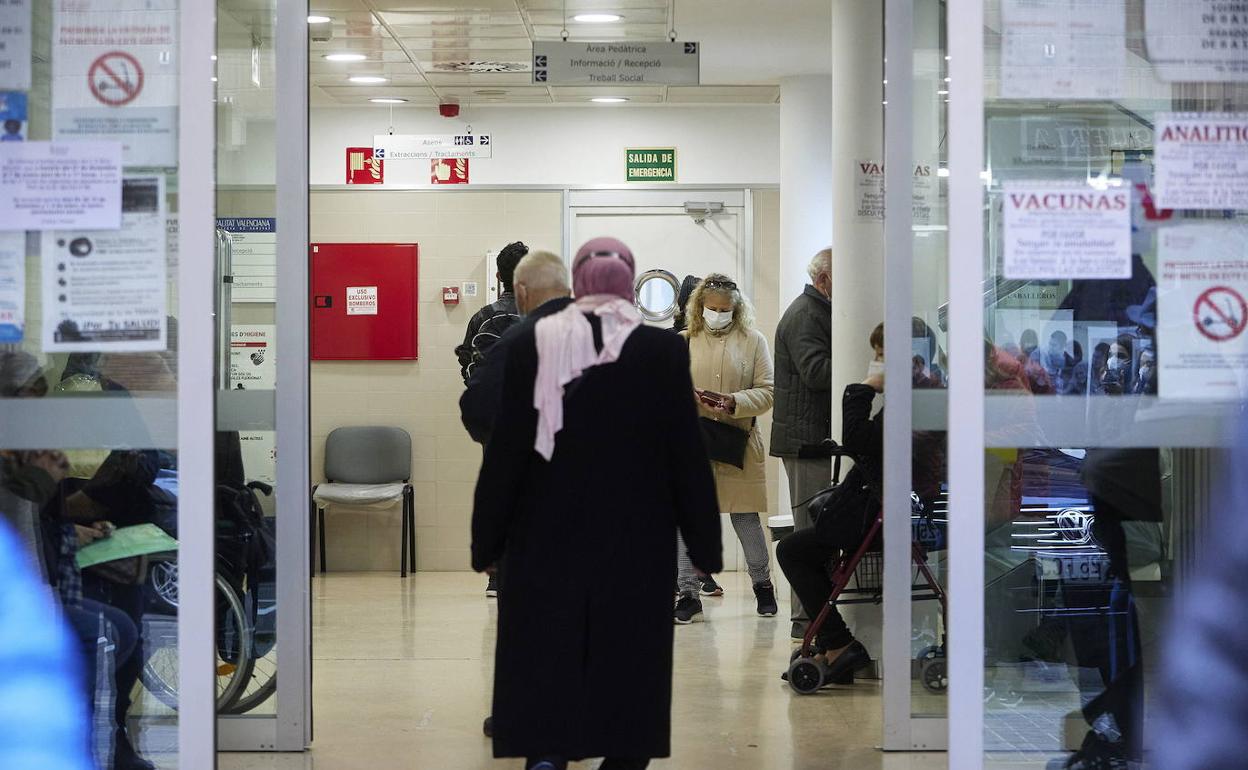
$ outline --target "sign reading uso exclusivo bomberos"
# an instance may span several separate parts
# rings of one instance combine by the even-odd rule
[[[700,45],[692,42],[582,42],[538,41],[533,44],[533,83],[544,85],[697,85],[700,81]]]
[[[628,148],[626,152],[626,182],[676,182],[676,148]]]
[[[1066,186],[1049,182],[1020,182],[1006,184],[1004,188],[1004,276],[1012,280],[1122,279],[1131,277],[1131,186],[1123,186],[1098,189],[1081,186]]]
[[[1184,210],[1219,209],[1226,210],[1248,208],[1248,114],[1208,113],[1158,113],[1156,117],[1154,144],[1155,179],[1154,194],[1157,207]]]

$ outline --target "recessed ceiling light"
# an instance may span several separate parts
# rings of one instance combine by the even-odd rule
[[[381,76],[367,75],[358,75],[349,77],[349,82],[360,84],[376,84],[388,82],[387,78]]]
[[[623,97],[595,97],[590,100],[595,103],[611,104],[627,102],[630,99]]]
[[[331,22],[333,18],[323,15],[316,15],[315,14],[307,16],[307,23],[312,24],[319,24]]]
[[[409,100],[400,98],[385,98],[380,97],[376,98],[370,98],[369,101],[373,103],[382,104],[400,104],[405,103]]]
[[[368,56],[358,53],[334,53],[324,55],[323,58],[329,61],[342,62],[352,62],[365,60]]]
[[[584,23],[608,23],[620,21],[623,17],[621,15],[610,13],[585,13],[574,15],[574,21]]]

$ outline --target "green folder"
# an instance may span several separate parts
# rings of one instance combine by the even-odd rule
[[[134,526],[119,528],[109,537],[98,540],[78,549],[76,559],[79,567],[84,569],[91,566],[116,560],[156,553],[177,551],[178,542],[154,524],[147,523]]]

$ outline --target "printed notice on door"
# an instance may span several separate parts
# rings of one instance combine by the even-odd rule
[[[165,197],[164,176],[136,176],[123,179],[122,200],[122,226],[120,230],[51,230],[43,232],[41,249],[42,275],[43,348],[48,352],[131,351],[163,351],[166,347],[167,291]]]
[[[1248,80],[1248,4],[1239,0],[1145,0],[1145,31],[1148,58],[1157,77],[1164,82],[1227,82]]]
[[[275,354],[276,326],[271,324],[234,324],[231,328],[230,355],[230,380],[229,385],[232,390],[274,390],[276,381]],[[248,471],[249,477],[272,484],[275,479],[276,447],[274,430],[260,431],[241,431],[239,437],[244,466]]]
[[[26,282],[25,277],[26,247],[26,233],[5,233],[0,233],[0,344],[20,343],[24,339]]]
[[[20,231],[56,228],[115,229],[121,227],[121,198],[122,178],[120,145],[107,142],[61,143],[57,142],[0,142],[0,212],[0,230]]]
[[[20,91],[30,90],[31,83],[32,39],[32,0],[7,0],[0,3],[0,90],[9,89]]]
[[[1001,95],[1005,98],[1032,99],[1107,99],[1123,96],[1125,87],[1126,43],[1125,0],[1002,0],[1002,33]]]
[[[378,315],[378,287],[374,286],[365,287],[347,287],[346,291],[347,307],[347,315]]]
[[[1186,210],[1248,208],[1248,114],[1208,113],[1158,113],[1156,117],[1155,142],[1155,203],[1159,208]]]
[[[884,164],[876,161],[857,161],[855,165],[855,184],[856,220],[861,221],[882,221],[884,217]]]
[[[1004,276],[1012,280],[1118,279],[1131,278],[1131,190],[1127,186],[1103,190],[1021,182],[1006,185],[1004,192]]]
[[[1162,228],[1158,236],[1158,313],[1159,395],[1163,398],[1215,400],[1242,400],[1248,385],[1248,277],[1248,229],[1241,225],[1193,224]]]

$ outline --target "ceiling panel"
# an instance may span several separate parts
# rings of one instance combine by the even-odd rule
[[[779,101],[780,91],[778,86],[671,86],[667,93],[667,102],[681,104],[773,104]]]

